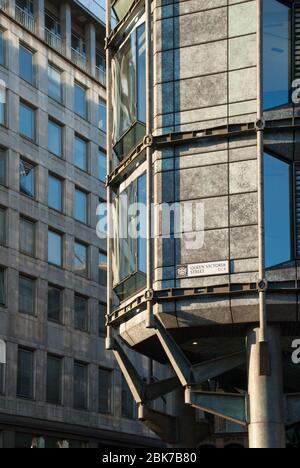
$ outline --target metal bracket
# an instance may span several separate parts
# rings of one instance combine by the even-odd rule
[[[268,281],[265,279],[260,279],[257,284],[258,293],[259,292],[267,292],[268,288]]]
[[[151,134],[147,135],[145,135],[143,142],[144,147],[149,148],[153,147],[154,142],[153,135]]]
[[[248,416],[247,414],[248,400],[246,395],[237,394],[221,393],[205,392],[195,391],[191,388],[187,388],[185,395],[185,399],[186,403],[205,412],[221,417],[225,419],[244,426],[248,426]]]
[[[265,128],[266,127],[266,123],[264,119],[258,119],[255,123],[256,130],[259,131],[263,131]]]

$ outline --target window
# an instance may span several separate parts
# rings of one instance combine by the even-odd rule
[[[106,332],[106,318],[107,308],[105,304],[101,303],[99,303],[99,321],[98,325],[99,329],[99,336],[104,336]]]
[[[26,138],[33,141],[35,140],[35,110],[31,107],[21,101],[20,104],[20,134]]]
[[[21,159],[20,162],[20,192],[25,195],[30,197],[33,198],[35,197],[35,167],[31,164]]]
[[[23,45],[20,45],[19,52],[19,73],[20,77],[29,83],[32,84],[34,83],[34,75],[33,56],[34,56],[33,52]]]
[[[75,83],[74,91],[75,93],[75,104],[74,108],[75,112],[76,113],[80,116],[85,119],[87,118],[87,105],[86,90],[84,87],[77,83]]]
[[[74,157],[74,164],[79,168],[84,171],[88,171],[87,156],[87,142],[78,136],[75,136],[75,143],[74,148],[75,152]]]
[[[4,32],[0,30],[0,65],[4,65],[5,63],[5,45]]]
[[[34,256],[35,254],[35,223],[27,219],[21,217],[20,220],[19,238],[20,246],[20,251],[28,255]]]
[[[62,126],[50,119],[49,118],[48,125],[48,150],[53,154],[58,157],[62,157]]]
[[[292,224],[291,201],[291,164],[265,153],[264,160],[264,164],[265,206],[264,210],[265,214],[265,248],[266,268],[271,267],[289,261],[292,256],[292,237],[291,228]]]
[[[19,312],[28,315],[35,315],[35,281],[27,277],[20,275],[19,280]]]
[[[122,374],[122,416],[129,419],[133,419],[135,415],[134,414],[135,409],[134,404],[134,400],[131,392],[125,379]]]
[[[0,147],[0,185],[6,185],[6,172],[7,174],[6,167],[7,155],[5,150],[2,150]]]
[[[86,332],[89,328],[88,324],[89,320],[88,321],[89,316],[88,311],[88,300],[84,297],[76,294],[75,296],[74,313],[74,328],[78,330]]]
[[[99,148],[98,159],[98,174],[99,180],[105,183],[106,182],[107,166],[107,161],[106,154],[100,149]]]
[[[80,37],[73,33],[72,32],[71,41],[71,46],[73,50],[84,57],[86,57],[86,45],[84,40]]]
[[[6,246],[6,216],[7,210],[4,208],[0,207],[0,245],[4,246],[5,244]]]
[[[99,284],[105,287],[107,286],[107,256],[105,253],[101,252],[99,252]]]
[[[107,369],[99,368],[99,412],[103,414],[111,414],[112,397],[112,372]]]
[[[34,395],[34,352],[20,348],[19,347],[18,354],[18,361],[17,384],[17,396],[26,398],[33,399]]]
[[[48,94],[51,98],[60,103],[62,102],[62,84],[61,71],[60,71],[54,66],[49,64],[48,67]]]
[[[33,0],[16,0],[16,6],[18,7],[30,15],[33,16]]]
[[[6,343],[2,340],[0,340],[0,394],[4,394],[5,377],[6,357]]]
[[[113,71],[112,90],[114,102],[113,113],[113,137],[114,149],[118,157],[121,159],[131,152],[134,147],[142,140],[145,134],[145,125],[146,93],[145,86],[146,82],[145,77],[145,24],[140,25],[138,24],[128,39],[117,53],[113,59]]]
[[[113,270],[114,284],[119,285],[114,289],[120,300],[126,299],[145,286],[147,266],[146,254],[147,250],[146,245],[146,233],[145,231],[147,223],[145,210],[139,210],[139,206],[146,206],[146,177],[145,173],[129,185],[129,187],[115,200],[115,209],[117,220],[112,227],[118,231],[114,233],[115,242],[113,255],[115,259],[113,263],[115,267]],[[136,205],[135,211],[131,208]]]
[[[99,129],[106,133],[106,126],[107,122],[106,121],[107,115],[106,106],[106,102],[102,99],[100,97],[99,102]]]
[[[262,2],[263,4],[263,41],[264,47],[263,56],[264,70],[263,68],[264,82],[264,109],[268,109],[280,106],[288,103],[289,99],[291,79],[291,9],[286,3],[278,0],[266,0]]]
[[[74,250],[75,248],[74,257],[74,269],[76,273],[81,275],[83,276],[87,276],[87,246],[77,241],[76,240]]]
[[[2,125],[4,126],[6,122],[6,85],[5,81],[1,80],[0,81],[0,125]]]
[[[106,86],[106,64],[105,59],[101,53],[102,52],[96,51],[96,70],[98,75],[97,77],[100,82],[105,86]]]
[[[48,403],[57,404],[61,404],[61,364],[61,359],[53,356],[48,355],[47,360],[47,380],[46,395],[46,399]]]
[[[59,37],[60,37],[61,33],[60,23],[58,19],[53,16],[52,14],[47,11],[45,13],[45,26],[46,30]]]
[[[88,382],[87,384],[88,369],[87,365],[76,362],[74,364],[74,389],[73,393],[74,397],[74,409],[87,409],[87,394]]]
[[[51,230],[48,230],[48,262],[54,265],[58,266],[62,266],[62,235],[58,233]]]
[[[63,322],[62,321],[62,290],[54,286],[49,285],[48,288],[48,320],[51,321],[59,323]]]
[[[126,15],[133,4],[134,2],[134,0],[116,0],[113,5],[113,10],[117,18],[118,22],[122,20]]]
[[[62,194],[63,190],[62,185],[62,180],[52,175],[49,175],[48,180],[48,203],[49,207],[56,210],[61,212],[63,208],[62,207]]]
[[[78,189],[75,189],[75,211],[74,215],[76,220],[81,222],[87,224],[88,220],[88,195],[84,192]]]
[[[5,274],[5,270],[2,268],[0,268],[0,305],[5,306],[6,304],[6,289]]]

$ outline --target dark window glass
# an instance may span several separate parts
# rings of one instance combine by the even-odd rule
[[[35,254],[35,223],[32,222],[24,218],[20,218],[20,228],[19,232],[20,244],[20,251],[28,255],[34,256]]]
[[[48,93],[49,97],[60,103],[62,102],[62,86],[61,73],[57,68],[52,65],[48,64]]]
[[[292,256],[291,225],[292,227],[291,202],[291,165],[279,159],[268,154],[264,155],[264,167],[265,189],[264,193],[265,199],[265,246],[266,268],[289,261]]]
[[[16,6],[18,7],[30,15],[33,15],[33,0],[16,0]]]
[[[20,160],[20,192],[32,198],[36,197],[35,196],[35,167],[29,163],[23,160]]]
[[[138,120],[142,122],[146,122],[146,60],[146,50],[145,25],[141,25],[137,30],[137,94],[138,116]]]
[[[2,245],[2,246],[6,244],[6,209],[0,207],[0,245]]]
[[[29,49],[24,46],[20,45],[19,54],[19,71],[20,77],[31,84],[33,84],[34,80],[33,54]]]
[[[0,185],[6,185],[6,166],[7,156],[6,151],[0,149]]]
[[[24,103],[20,101],[20,131],[21,135],[33,141],[35,140],[35,111],[30,107]]]
[[[99,148],[98,159],[98,174],[99,180],[105,183],[106,182],[107,166],[107,161],[106,154],[100,149]]]
[[[6,303],[6,295],[5,278],[5,271],[4,269],[0,269],[0,303],[1,305],[5,305]]]
[[[32,398],[34,397],[34,352],[22,349],[18,349],[18,363],[17,386],[17,394],[19,397]]]
[[[99,336],[104,336],[106,332],[106,318],[107,308],[105,304],[99,303]]]
[[[60,36],[61,32],[60,23],[58,19],[53,17],[49,12],[45,12],[45,29],[49,31],[57,36]]]
[[[103,99],[99,99],[99,129],[106,133],[106,129],[107,121],[106,123],[107,114],[106,107],[106,103]]]
[[[2,80],[0,80],[0,125],[5,125],[6,121],[6,83]]]
[[[5,365],[4,363],[0,363],[0,394],[3,394],[4,392],[5,373]]]
[[[54,176],[50,175],[49,174],[48,181],[48,203],[49,207],[61,212],[62,210],[62,181],[58,178]]]
[[[24,314],[31,315],[35,314],[35,280],[20,275],[19,282],[19,311]]]
[[[88,167],[87,160],[87,142],[81,138],[77,136],[76,136],[74,141],[75,145],[74,163],[76,166],[84,171],[87,171]]]
[[[73,393],[74,397],[74,409],[87,409],[87,391],[88,383],[87,385],[88,379],[87,380],[88,372],[88,367],[83,364],[74,362],[74,389]]]
[[[134,417],[134,413],[135,409],[134,404],[134,400],[132,394],[124,377],[122,375],[122,416],[129,419],[133,419]]]
[[[48,232],[48,262],[58,266],[62,266],[62,235],[50,230]]]
[[[286,104],[289,102],[291,63],[291,13],[290,8],[282,2],[277,0],[263,0],[263,38],[264,50],[263,57],[264,67],[263,71],[264,81],[264,108],[268,109]]]
[[[88,220],[88,197],[86,193],[78,189],[75,189],[75,211],[74,216],[75,214],[75,219],[86,224],[87,224]]]
[[[4,35],[3,31],[0,31],[0,64],[3,65],[5,64],[5,42]]]
[[[49,119],[48,124],[48,149],[50,152],[58,157],[62,157],[62,127],[58,124],[55,122]]]
[[[111,412],[111,407],[112,401],[111,397],[112,391],[112,373],[110,370],[101,368],[99,370],[99,412],[103,414],[110,414]]]
[[[62,290],[53,286],[49,285],[48,290],[48,320],[60,323],[62,320]]]
[[[85,119],[87,118],[87,106],[86,89],[77,83],[75,83],[75,112],[80,116]]]
[[[85,276],[87,276],[87,246],[79,242],[75,242],[74,250],[74,268],[76,273]]]
[[[74,325],[75,329],[83,331],[88,331],[88,301],[86,298],[79,295],[75,295],[74,316]]]
[[[99,252],[99,284],[105,287],[107,286],[107,256],[105,253],[101,252]]]
[[[46,398],[48,403],[59,404],[61,403],[61,359],[52,356],[48,356],[47,361],[47,381]]]

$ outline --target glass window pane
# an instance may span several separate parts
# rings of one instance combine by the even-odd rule
[[[105,183],[106,182],[107,166],[107,161],[106,154],[101,150],[99,150],[98,157],[98,172],[99,180]]]
[[[106,318],[107,308],[105,304],[99,303],[99,336],[104,336],[106,332]]]
[[[6,152],[0,149],[0,184],[2,185],[6,185]]]
[[[54,209],[58,211],[62,211],[62,181],[56,177],[55,176],[49,175],[48,180],[48,203],[49,207]]]
[[[86,89],[79,85],[80,84],[75,84],[75,112],[83,118],[86,119],[87,117],[87,106],[86,93]]]
[[[88,199],[87,194],[83,192],[78,189],[75,189],[75,219],[86,224],[88,220],[88,215],[87,217],[88,209],[87,211]]]
[[[138,116],[138,120],[144,123],[146,122],[146,50],[145,23],[137,29],[137,89],[138,97],[137,95]]]
[[[34,377],[33,373],[34,369],[34,356],[33,352],[27,350],[19,349],[18,354],[18,363],[17,386],[17,395],[21,397],[29,398],[33,398],[33,391]]]
[[[3,31],[0,31],[0,64],[3,65],[5,64],[5,44],[4,35]]]
[[[62,235],[59,234],[53,231],[49,230],[48,233],[48,262],[58,266],[62,266]]]
[[[35,196],[35,170],[34,166],[27,162],[23,160],[20,160],[20,192],[32,198],[36,197]]]
[[[144,229],[147,224],[147,219],[140,219],[137,227],[138,231],[138,271],[147,274],[147,241],[145,233],[145,229]],[[137,182],[138,184],[138,203],[145,207],[147,206],[146,189],[147,185],[145,173],[143,176],[139,177]],[[143,214],[146,214],[146,210],[147,209],[143,210]]]
[[[100,252],[99,255],[99,284],[105,287],[107,286],[107,255],[104,253]]]
[[[265,197],[265,247],[266,267],[270,267],[276,265],[289,261],[292,255],[291,244],[291,228],[292,224],[291,213],[291,168],[290,164],[284,162],[266,153],[264,157]]]
[[[0,208],[0,245],[5,245],[6,243],[6,209],[2,208]]]
[[[74,269],[76,273],[85,276],[87,276],[87,247],[83,244],[75,241],[75,245],[74,250],[75,248],[74,257]]]
[[[106,123],[107,114],[106,107],[106,103],[104,100],[100,99],[99,102],[99,129],[106,133],[106,129],[107,121]]]
[[[77,295],[75,295],[74,317],[74,328],[78,330],[84,331],[88,331],[88,300],[85,298],[81,296]]]
[[[79,409],[87,409],[87,374],[88,376],[87,370],[87,366],[79,363],[74,363],[74,392],[73,390],[74,397],[74,408]]]
[[[32,84],[33,84],[34,79],[33,60],[33,54],[30,50],[25,47],[21,45],[20,44],[19,55],[19,73],[21,78]]]
[[[6,303],[6,295],[5,278],[5,271],[4,269],[0,269],[0,303],[1,305],[5,305]]]
[[[0,80],[0,125],[5,125],[6,121],[6,84],[4,80]]]
[[[21,218],[20,221],[20,229],[19,233],[20,247],[20,251],[28,255],[34,256],[35,254],[35,223],[23,218]]]
[[[110,414],[111,412],[111,406],[112,400],[111,402],[112,386],[112,372],[109,370],[100,368],[99,371],[99,412],[103,414]]]
[[[279,1],[275,0],[263,0],[263,35],[264,51],[263,56],[264,68],[263,72],[264,78],[264,108],[268,109],[289,103],[290,76],[291,60],[291,21],[290,8]]]
[[[55,67],[49,64],[48,69],[48,93],[49,97],[50,97],[58,102],[62,103],[62,87],[61,72]]]
[[[31,279],[26,277],[20,276],[19,281],[19,309],[20,313],[23,313],[29,315],[35,315],[35,281]]]
[[[47,361],[47,381],[46,398],[47,402],[55,404],[61,404],[61,360],[54,357],[48,356]]]
[[[76,166],[84,171],[87,171],[88,167],[87,160],[87,142],[81,138],[77,136],[76,135],[74,142],[75,143],[74,148],[75,152],[74,157],[74,163]]]
[[[48,320],[57,322],[61,322],[61,318],[62,312],[61,314],[62,304],[62,292],[59,288],[53,287],[49,285],[48,290]]]
[[[59,157],[63,156],[62,155],[62,127],[58,124],[51,120],[49,120],[48,125],[48,150],[53,154]]]
[[[31,108],[25,104],[21,102],[20,105],[20,131],[21,135],[31,140],[35,140],[35,111]]]
[[[4,363],[0,363],[0,394],[3,394],[5,389],[4,390],[5,376],[5,365]]]

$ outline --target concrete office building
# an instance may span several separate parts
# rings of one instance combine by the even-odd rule
[[[0,0],[0,78],[1,82],[0,117],[0,279],[0,447],[38,447],[95,447],[99,445],[130,446],[150,446],[161,443],[136,419],[133,399],[113,359],[105,351],[106,275],[106,242],[96,236],[96,210],[100,200],[105,200],[106,156],[106,131],[104,23],[77,1]],[[147,359],[137,358],[136,365],[141,372]]]
[[[266,0],[184,0],[107,0],[108,137],[108,200],[113,201],[117,209],[110,208],[110,224],[116,231],[108,249],[108,283],[110,294],[108,306],[107,348],[113,351],[139,405],[139,417],[165,441],[174,446],[189,447],[206,444],[205,440],[214,430],[214,416],[236,423],[249,435],[249,447],[278,448],[295,443],[300,414],[300,369],[292,360],[292,341],[300,335],[299,318],[299,98],[292,81],[299,78],[299,36],[300,4],[296,1]],[[168,365],[173,378],[156,383],[155,389],[144,383],[120,345],[120,338],[136,352]],[[157,209],[164,204],[189,203],[188,220],[198,207],[205,218],[187,229],[171,225],[171,235],[166,235],[164,216],[155,216],[150,208],[152,201]],[[148,236],[137,235],[137,241],[127,240],[120,233],[126,218],[130,223],[132,214],[119,209],[124,193],[130,199],[146,203],[147,211],[135,231],[146,225]],[[151,408],[152,398],[173,392],[175,396],[174,412],[162,415]],[[111,6],[118,25],[110,28]],[[210,415],[199,419],[197,408]]]

